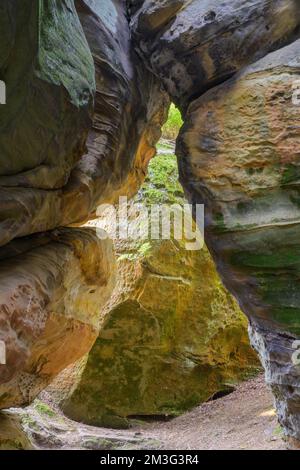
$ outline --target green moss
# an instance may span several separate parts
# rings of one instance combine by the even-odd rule
[[[148,170],[148,176],[144,184],[140,190],[137,197],[138,201],[141,201],[149,205],[154,204],[184,204],[184,192],[178,180],[178,169],[176,156],[173,154],[168,154],[160,153],[150,162]]]
[[[151,246],[150,242],[146,242],[140,246],[138,250],[139,254],[143,256],[147,256],[151,252],[152,248],[152,244]]]
[[[19,441],[16,439],[0,439],[0,450],[6,450],[4,451],[13,450],[24,450],[24,448],[23,443]]]
[[[40,429],[38,424],[37,423],[29,414],[26,414],[26,415],[22,417],[22,424],[25,426],[27,426],[32,430],[38,431]]]
[[[287,326],[289,330],[290,331],[298,335],[300,334],[300,324],[298,319],[300,318],[300,308],[282,307],[276,307],[272,309],[272,316],[274,320],[282,325]]]
[[[136,253],[125,253],[121,255],[117,258],[118,263],[119,262],[124,261],[124,260],[135,261],[138,257]]]
[[[222,213],[218,213],[214,215],[215,231],[217,232],[221,232],[227,229],[226,228],[226,227],[223,214]]]
[[[282,175],[281,184],[283,185],[291,183],[295,181],[299,180],[300,176],[300,166],[298,165],[290,164],[286,166]]]
[[[240,253],[232,257],[232,262],[236,265],[254,267],[277,268],[286,267],[300,264],[300,250],[297,254],[294,249],[285,248],[276,251],[276,253],[267,254],[255,253]]]
[[[176,416],[207,400],[218,391],[226,389],[229,383],[237,383],[242,376],[257,366],[256,358],[249,345],[246,331],[247,323],[235,302],[223,288],[207,250],[192,252],[185,250],[185,240],[137,240],[135,244],[122,244],[118,247],[120,255],[118,259],[121,276],[120,297],[107,316],[89,357],[79,385],[64,407],[66,414],[73,419],[94,425],[120,428],[130,426],[132,416],[144,416],[159,415]],[[172,145],[162,143],[157,157],[151,160],[146,181],[134,201],[149,204],[176,204],[181,206],[185,203],[184,194],[178,180],[178,168]],[[225,224],[220,213],[220,225]],[[127,289],[121,289],[123,280]]]
[[[48,2],[39,1],[39,8],[40,23],[39,36],[39,61],[40,69],[39,73],[41,77],[59,86],[63,85],[70,95],[75,106],[82,106],[87,105],[92,95],[95,91],[95,73],[94,62],[73,3],[69,0],[60,3],[53,0],[48,0]]]
[[[40,401],[41,400],[36,400],[34,407],[41,415],[45,415],[49,417],[56,417],[56,413],[46,404]]]
[[[181,115],[180,111],[177,109],[173,103],[170,107],[168,119],[166,123],[163,127],[162,130],[162,134],[164,138],[171,139],[176,139],[178,135],[179,131],[183,124],[182,116]]]
[[[275,428],[273,432],[274,437],[275,436],[279,436],[283,437],[284,435],[284,433],[282,427],[278,424]]]

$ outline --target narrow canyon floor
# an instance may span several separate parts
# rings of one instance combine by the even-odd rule
[[[177,418],[167,421],[159,421],[143,422],[135,420],[132,428],[125,430],[117,430],[88,426],[69,420],[47,400],[47,394],[43,393],[40,400],[24,410],[18,409],[9,410],[0,414],[0,424],[3,437],[7,432],[7,440],[0,442],[0,448],[51,449],[130,450],[142,449],[161,450],[276,450],[284,450],[285,446],[273,406],[272,396],[265,384],[263,374],[255,378],[243,383],[232,393],[220,399],[208,402]]]
[[[151,433],[153,439],[161,442],[162,448],[176,450],[180,449],[191,450],[285,450],[285,445],[282,438],[281,428],[278,423],[273,405],[273,399],[271,393],[266,386],[263,374],[256,378],[243,383],[231,394],[217,400],[208,402],[181,416],[166,423],[153,423],[147,427],[147,433]]]

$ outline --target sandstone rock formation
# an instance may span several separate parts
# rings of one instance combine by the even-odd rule
[[[0,70],[1,79],[6,83],[6,105],[0,107],[0,150],[1,154],[0,171],[0,246],[16,237],[54,228],[61,223],[61,190],[67,182],[72,169],[84,151],[87,133],[91,125],[93,110],[93,98],[95,87],[95,72],[92,57],[78,17],[73,2],[69,0],[60,4],[52,0],[44,2],[34,2],[30,0],[15,2],[4,0],[1,4],[0,53],[1,57]]]
[[[12,409],[0,412],[0,450],[109,450],[107,451],[118,450],[157,449],[160,445],[159,441],[146,433],[123,430],[118,431],[88,426],[67,419],[53,404],[37,399],[33,404],[23,409],[19,408]]]
[[[14,242],[0,250],[0,326],[0,340],[4,341],[6,346],[6,364],[0,366],[0,408],[6,408],[28,404],[66,367],[80,358],[90,350],[97,336],[101,309],[111,294],[115,280],[114,260],[112,244],[109,240],[99,240],[93,229],[64,229]]]
[[[2,0],[0,8],[0,78],[7,84],[7,105],[0,107],[0,246],[4,246],[0,268],[3,277],[0,301],[1,335],[9,345],[9,366],[0,369],[1,406],[29,402],[26,386],[28,375],[41,378],[28,388],[39,390],[71,360],[37,361],[44,344],[37,346],[51,312],[42,306],[54,302],[60,313],[70,292],[57,300],[55,293],[61,286],[50,278],[52,269],[58,280],[72,275],[57,265],[57,260],[76,259],[89,245],[81,232],[68,232],[68,243],[52,247],[53,232],[32,238],[28,235],[78,223],[93,216],[98,203],[115,200],[119,194],[132,195],[142,182],[163,122],[169,99],[161,88],[162,83],[171,99],[181,107],[185,121],[177,146],[181,180],[190,202],[206,204],[206,241],[224,281],[250,319],[253,343],[260,353],[277,402],[278,413],[286,434],[292,439],[300,440],[299,387],[300,374],[293,355],[299,335],[298,241],[299,213],[299,186],[298,105],[292,99],[294,82],[299,79],[300,6],[298,0],[225,0],[221,2],[214,0],[103,0],[100,5],[92,0],[46,0],[42,2]],[[88,269],[108,272],[98,259],[102,259],[101,244],[95,250]],[[25,286],[30,285],[37,300],[37,309],[29,308]],[[57,328],[51,322],[50,328],[69,341],[67,322]],[[92,339],[86,341],[82,351],[71,354],[74,360],[92,345]],[[41,270],[39,262],[48,257],[54,261]],[[83,297],[88,296],[89,280],[84,279]],[[88,336],[95,335],[86,317]],[[38,287],[48,270],[50,276]],[[10,240],[24,237],[8,246]],[[71,309],[77,319],[75,303]],[[54,352],[49,345],[46,356]]]
[[[165,120],[169,101],[158,80],[146,69],[132,49],[130,42],[130,32],[124,2],[107,0],[104,7],[92,0],[77,0],[75,9],[73,0],[67,0],[61,3],[51,0],[43,2],[25,1],[20,5],[9,0],[4,0],[1,8],[3,12],[0,33],[1,52],[0,75],[7,85],[7,105],[0,108],[0,151],[3,156],[0,165],[0,246],[14,238],[82,221],[91,215],[99,203],[114,199],[120,190],[124,194],[134,194],[143,180],[149,160],[155,153],[155,145],[160,136],[160,129]],[[86,154],[85,147],[87,135],[88,139]]]
[[[299,397],[300,374],[298,365],[293,359],[299,336],[298,242],[299,222],[299,190],[298,177],[299,155],[298,134],[299,108],[293,99],[295,81],[299,79],[299,26],[300,18],[299,3],[294,1],[254,2],[237,1],[213,2],[169,2],[164,0],[160,2],[141,2],[132,13],[131,23],[138,51],[155,74],[160,77],[173,100],[179,104],[184,113],[185,123],[178,141],[177,152],[180,171],[180,178],[190,202],[206,204],[206,241],[225,284],[238,299],[241,306],[250,319],[253,344],[259,352],[266,371],[266,377],[274,392],[280,421],[288,437],[300,439]]]
[[[70,390],[70,369],[64,372],[58,381],[55,392],[57,397],[64,390],[70,395],[63,397],[61,405],[65,413],[75,421],[110,427],[128,426],[127,416],[177,415],[210,398],[216,393],[234,387],[238,380],[257,370],[257,359],[249,345],[246,320],[234,300],[221,284],[210,256],[206,248],[199,251],[186,251],[187,239],[177,240],[173,237],[169,240],[149,240],[145,229],[145,239],[114,240],[118,259],[118,277],[115,290],[108,304],[104,309],[105,315],[98,338],[80,372],[76,387]],[[153,202],[169,205],[178,204],[178,212],[183,212],[184,200],[182,190],[178,182],[178,173],[175,155],[166,147],[162,147],[163,153],[152,160],[147,181],[128,209],[135,223],[134,205],[142,201],[150,207]],[[110,231],[113,218],[108,214],[94,223]],[[136,228],[143,232],[142,219]]]
[[[155,154],[155,146],[161,135],[161,128],[167,117],[169,99],[158,80],[146,68],[132,48],[130,33],[124,2],[108,0],[103,3],[86,0],[80,0],[75,3],[80,19],[94,58],[97,89],[95,99],[95,114],[92,128],[89,133],[87,144],[88,153],[82,157],[72,174],[64,192],[64,221],[70,223],[86,219],[96,208],[98,204],[117,201],[119,194],[131,196],[135,194],[145,178],[148,163]],[[80,200],[76,197],[80,192]]]
[[[184,112],[192,100],[202,94],[209,88],[227,79],[248,64],[292,40],[299,32],[300,5],[297,0],[262,0],[258,1],[232,0],[223,1],[215,0],[145,0],[141,2],[129,1],[130,6],[135,5],[131,18],[131,26],[139,53],[149,65],[152,71],[161,79],[173,100]]]
[[[274,390],[282,423],[290,435],[298,434],[298,425],[294,427],[290,420],[297,420],[294,406],[300,377],[299,366],[292,363],[293,343],[300,333],[297,272],[298,260],[299,209],[298,158],[299,151],[297,142],[298,134],[299,108],[292,103],[293,83],[300,75],[299,40],[291,45],[270,55],[246,69],[232,80],[208,92],[191,105],[187,114],[186,124],[179,139],[178,150],[182,180],[192,200],[204,202],[206,207],[206,239],[213,253],[220,272],[227,286],[238,298],[243,309],[251,319],[253,341],[260,354],[267,373],[267,380]],[[287,386],[291,390],[286,394]]]
[[[0,365],[0,408],[27,404],[64,368],[89,351],[97,335],[101,310],[113,285],[114,257],[108,243],[101,243],[96,236],[84,231],[50,232],[29,238],[25,236],[81,221],[89,217],[98,204],[116,198],[119,191],[129,195],[136,191],[145,177],[148,161],[154,154],[161,127],[166,117],[169,101],[160,84],[141,62],[130,46],[130,32],[124,2],[107,1],[104,11],[96,2],[86,0],[57,2],[53,0],[15,2],[1,1],[0,40],[0,77],[7,85],[7,104],[0,107],[0,246],[4,246],[1,252],[0,269],[2,279],[0,297],[1,339],[6,343],[7,365]]]

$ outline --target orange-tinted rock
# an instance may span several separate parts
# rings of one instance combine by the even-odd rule
[[[245,377],[257,371],[257,358],[250,346],[247,333],[248,322],[235,301],[222,285],[206,246],[201,249],[187,250],[187,238],[176,239],[172,230],[171,239],[153,240],[146,238],[120,240],[116,237],[114,241],[117,257],[118,275],[115,290],[104,309],[105,313],[98,337],[87,359],[64,371],[51,387],[51,393],[60,403],[65,413],[74,420],[88,424],[120,427],[128,425],[128,416],[175,416],[213,397],[215,393],[229,390]],[[147,181],[129,207],[129,220],[143,233],[143,220],[138,224],[134,205],[141,201],[150,208],[151,204],[159,201],[171,210],[173,204],[177,204],[177,213],[182,217],[184,201],[182,189],[178,182],[178,173],[175,155],[167,153],[155,157],[150,164]],[[104,217],[91,222],[111,233],[114,228],[112,213],[108,212]],[[192,227],[191,214],[188,219]]]
[[[97,336],[102,307],[110,296],[115,281],[112,245],[109,241],[100,241],[92,229],[65,229],[15,242],[0,250],[0,340],[4,342],[6,349],[6,365],[0,365],[0,408],[29,404],[42,389],[46,387],[61,370],[80,358],[90,350]]]

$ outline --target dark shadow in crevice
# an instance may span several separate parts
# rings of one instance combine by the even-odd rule
[[[215,401],[219,399],[223,398],[233,393],[236,389],[236,388],[232,386],[233,387],[228,387],[225,389],[219,391],[214,394],[208,401],[208,402]]]

